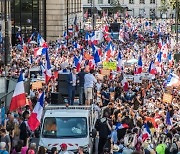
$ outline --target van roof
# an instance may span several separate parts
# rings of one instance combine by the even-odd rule
[[[58,109],[56,110],[46,110],[44,115],[44,119],[46,117],[88,117],[89,115],[89,110],[73,109]]]

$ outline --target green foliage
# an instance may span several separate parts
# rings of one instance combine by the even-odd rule
[[[112,8],[112,12],[114,13],[118,12],[122,12],[123,10],[123,8],[120,3],[120,0],[111,0],[110,6],[111,4]]]

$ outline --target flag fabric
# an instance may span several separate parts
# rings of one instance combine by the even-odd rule
[[[78,73],[80,71],[81,65],[83,59],[83,55],[81,54],[78,60],[76,68]]]
[[[73,63],[73,67],[77,67],[78,63],[79,60],[77,56],[74,56]]]
[[[34,48],[34,56],[36,57],[40,55],[45,55],[47,51],[47,48],[41,47],[36,47],[38,48]]]
[[[24,41],[24,39],[22,39],[23,46],[23,50],[25,54],[27,51],[27,47]]]
[[[172,125],[172,123],[170,118],[170,114],[169,110],[166,114],[166,124],[168,125]]]
[[[63,38],[67,40],[68,38],[67,32],[65,31],[64,30],[63,37]]]
[[[173,61],[172,52],[169,52],[168,54],[168,58],[169,66],[172,67],[173,63]]]
[[[124,42],[124,33],[122,29],[120,29],[119,32],[119,40],[122,42]]]
[[[33,32],[28,40],[28,44],[29,43],[33,40],[34,35],[35,37],[35,32],[34,34]]]
[[[73,44],[75,49],[82,49],[82,46],[75,42]]]
[[[122,62],[121,51],[120,53],[119,51],[117,61],[118,63],[117,67],[117,71],[122,71],[123,70],[123,66]]]
[[[15,88],[10,104],[10,106],[9,110],[11,111],[15,111],[17,109],[26,105],[26,97],[24,88],[23,77],[22,73],[21,73],[18,79],[18,81]]]
[[[51,70],[51,66],[49,58],[48,51],[46,51],[46,58],[45,71],[45,80],[46,84],[48,84],[50,79],[51,79],[52,75]]]
[[[142,140],[144,141],[150,137],[151,136],[151,132],[148,125],[145,123],[144,126],[142,133]]]
[[[115,130],[117,130],[125,128],[129,128],[130,127],[126,124],[118,123],[117,122]]]
[[[22,38],[20,33],[19,30],[16,34],[16,37],[20,40],[18,41],[22,42]]]
[[[157,66],[160,66],[162,61],[162,52],[159,52],[156,56],[155,62]]]
[[[91,35],[91,43],[95,45],[99,44],[98,43],[98,40],[96,40],[95,34],[94,30]]]
[[[175,75],[177,74],[170,73],[166,81],[166,86],[170,87],[173,86],[171,87],[176,86],[180,86],[180,80],[179,76]]]
[[[43,92],[40,97],[30,116],[27,123],[28,123],[29,127],[32,131],[35,131],[39,126],[40,125],[43,112],[44,100],[44,92]]]
[[[114,47],[112,43],[110,41],[105,49],[106,53],[105,52],[106,56],[105,54],[107,60],[112,56],[114,55]]]
[[[141,74],[142,72],[142,57],[140,55],[138,59],[137,74]]]
[[[38,34],[37,38],[37,42],[40,47],[47,47],[47,44],[40,34]]]
[[[123,74],[123,80],[121,81],[124,91],[128,91],[128,82],[125,76]]]
[[[162,41],[161,36],[159,39],[158,45],[159,49],[161,49],[163,44]]]
[[[100,57],[97,49],[94,54],[94,61],[97,65],[98,62],[100,62]]]
[[[86,10],[85,14],[84,12],[84,17],[85,19],[88,18],[88,10]]]
[[[153,61],[151,61],[148,71],[149,73],[154,75],[157,74],[157,71]]]

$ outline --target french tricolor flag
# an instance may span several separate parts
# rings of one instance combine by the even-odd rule
[[[38,48],[34,48],[34,56],[37,57],[39,55],[45,55],[47,51],[47,48],[41,47],[36,47]]]
[[[98,62],[100,62],[100,57],[97,49],[94,54],[94,61],[97,65]]]
[[[91,43],[95,45],[99,44],[98,43],[98,39],[97,41],[95,37],[95,32],[93,31],[91,35]]]
[[[159,39],[158,45],[159,49],[161,49],[163,44],[161,37]]]
[[[44,92],[43,92],[40,97],[37,103],[36,104],[36,105],[33,110],[28,120],[28,123],[29,127],[32,131],[36,130],[39,126],[40,125],[43,111],[44,101]]]
[[[26,105],[26,99],[25,92],[24,88],[23,77],[22,73],[21,73],[18,79],[18,81],[15,88],[10,104],[10,106],[9,110],[11,111],[15,111],[17,109]]]
[[[106,59],[108,60],[110,57],[114,55],[114,47],[111,42],[109,42],[105,50],[106,52]]]
[[[28,43],[30,43],[35,35],[35,33],[32,33],[29,39],[28,38]]]
[[[154,75],[157,74],[157,71],[153,61],[151,61],[148,71],[149,73]]]
[[[47,47],[47,44],[40,34],[38,34],[37,38],[37,42],[40,47]]]
[[[173,61],[172,52],[169,52],[168,55],[169,66],[172,67],[173,63]]]
[[[140,55],[138,59],[137,74],[141,74],[142,72],[142,64],[143,66],[142,61],[142,57]]]
[[[45,71],[45,80],[46,84],[48,84],[50,79],[51,79],[52,76],[51,69],[50,59],[49,58],[48,51],[46,51],[46,58]]]
[[[79,44],[75,42],[73,44],[75,49],[82,49],[83,47]]]
[[[118,55],[117,62],[118,60],[117,71],[122,71],[123,70],[123,66],[122,61],[121,52],[119,52]]]
[[[171,87],[176,86],[180,86],[180,79],[178,75],[171,73],[170,73],[166,81],[166,86]]]
[[[150,137],[151,136],[151,132],[149,126],[146,124],[144,124],[144,128],[142,134],[142,140],[144,141]]]
[[[81,54],[78,60],[76,68],[78,73],[79,72],[81,67],[82,59],[83,61],[83,56]]]
[[[124,91],[128,91],[128,82],[125,76],[123,74],[123,80],[121,81]]]
[[[126,124],[118,123],[117,122],[115,130],[117,130],[125,128],[129,128],[130,127]]]
[[[122,42],[124,42],[124,32],[121,28],[119,31],[119,40]]]
[[[162,61],[162,52],[159,52],[156,56],[155,62],[157,66],[160,66]]]

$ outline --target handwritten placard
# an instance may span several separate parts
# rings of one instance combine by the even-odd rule
[[[172,103],[172,95],[167,93],[164,93],[163,96],[163,102],[166,103]]]

